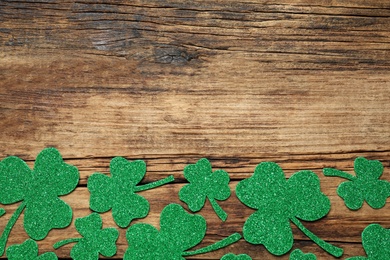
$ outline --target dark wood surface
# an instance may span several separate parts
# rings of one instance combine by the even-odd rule
[[[360,235],[366,225],[375,221],[390,229],[390,206],[375,211],[366,205],[356,212],[348,210],[335,192],[342,179],[322,177],[322,167],[333,167],[353,173],[353,160],[359,156],[380,160],[385,167],[383,179],[390,180],[390,1],[383,1],[304,1],[208,1],[30,1],[15,1],[0,1],[0,160],[10,155],[18,155],[32,166],[37,153],[45,147],[57,147],[67,162],[78,166],[81,175],[80,184],[76,191],[64,198],[74,209],[74,218],[89,215],[89,193],[86,186],[88,176],[97,171],[107,173],[110,159],[116,156],[145,160],[148,168],[144,182],[150,182],[174,174],[176,183],[142,193],[151,203],[150,216],[140,221],[158,225],[159,213],[170,202],[180,203],[177,193],[185,181],[182,173],[184,166],[203,157],[209,158],[214,168],[229,171],[232,191],[239,180],[251,176],[256,165],[263,161],[274,161],[282,166],[288,176],[302,169],[312,170],[320,176],[322,191],[331,198],[332,210],[323,220],[304,224],[321,238],[346,249],[343,258],[363,254]],[[253,211],[240,204],[233,191],[233,196],[220,204],[230,216],[225,224],[216,217],[208,203],[200,213],[208,220],[208,231],[202,245],[209,244],[240,230],[245,220]],[[242,240],[235,245],[212,253],[196,256],[195,259],[218,259],[226,252],[247,253],[255,259],[288,259],[288,255],[277,257],[270,255],[263,246],[253,246]],[[79,235],[72,224],[69,228],[51,231],[46,239],[39,242],[41,252],[52,251],[52,245],[59,240]],[[315,253],[319,259],[332,259],[293,226],[296,248]],[[20,218],[10,235],[9,244],[22,242],[27,238]],[[122,228],[116,258],[121,258],[128,245]],[[0,231],[18,205],[4,206],[8,213],[0,219]],[[116,226],[109,212],[102,214],[105,226]],[[69,257],[70,245],[55,251],[59,257]]]

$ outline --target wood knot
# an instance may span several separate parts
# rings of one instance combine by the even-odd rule
[[[166,46],[162,47],[159,47],[155,49],[155,59],[157,63],[168,64],[181,65],[185,65],[191,60],[196,58],[196,55],[192,54],[191,54],[185,50],[185,49],[174,46]]]

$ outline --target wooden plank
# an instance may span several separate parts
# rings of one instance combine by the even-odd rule
[[[368,223],[378,222],[389,228],[389,204],[380,210],[372,210],[367,205],[355,212],[347,210],[335,191],[341,179],[323,177],[321,173],[323,167],[333,167],[353,173],[353,160],[359,156],[380,160],[385,167],[384,179],[389,180],[390,156],[390,45],[390,2],[386,0],[311,1],[305,0],[259,1],[214,0],[180,1],[176,0],[94,1],[18,1],[0,1],[0,160],[10,155],[20,156],[32,166],[36,156],[44,147],[53,146],[59,149],[67,162],[80,168],[80,182],[76,192],[64,198],[75,208],[75,218],[89,214],[88,204],[87,179],[94,171],[109,173],[109,161],[115,156],[123,156],[130,160],[144,159],[149,167],[143,183],[155,181],[171,174],[175,175],[176,183],[143,193],[151,202],[152,214],[144,220],[157,226],[161,209],[170,202],[179,202],[177,193],[185,181],[182,173],[184,166],[203,157],[210,158],[214,168],[226,169],[231,176],[233,189],[237,182],[251,175],[256,165],[265,160],[279,163],[288,177],[294,172],[305,169],[312,170],[320,176],[323,191],[331,198],[333,208],[327,217],[318,222],[305,224],[318,236],[346,248],[345,257],[364,254],[360,242],[360,233]],[[221,224],[208,205],[201,212],[210,222],[204,244],[212,243],[240,230],[246,218],[253,211],[242,206],[234,195],[229,200],[220,204],[231,214],[226,224]],[[255,259],[289,259],[288,256],[273,258],[262,246],[254,246],[242,241],[228,249],[195,257],[194,259],[219,259],[226,250],[249,253]],[[294,227],[295,246],[317,254],[321,260],[330,258]],[[48,238],[39,242],[42,251],[49,251],[54,242],[77,233],[72,227],[51,232]],[[10,238],[10,243],[22,242],[26,237],[19,220]],[[117,259],[128,247],[122,229]],[[67,258],[70,246],[57,250],[59,256]],[[103,214],[105,225],[114,225],[109,213]],[[0,231],[9,217],[8,213],[0,220]],[[12,213],[15,205],[4,207]]]
[[[300,170],[310,170],[315,172],[321,177],[323,168],[335,168],[354,174],[353,161],[358,157],[364,157],[369,159],[381,161],[385,168],[390,168],[390,162],[388,159],[390,156],[390,152],[386,151],[362,151],[360,152],[348,152],[329,154],[281,154],[275,155],[259,153],[258,155],[226,156],[222,157],[206,156],[210,161],[214,169],[223,169],[229,173],[231,180],[239,180],[250,177],[253,173],[256,166],[262,162],[271,161],[279,164],[284,171],[287,177]],[[186,182],[183,174],[183,170],[186,165],[194,163],[204,155],[197,154],[154,155],[124,155],[127,160],[144,160],[147,166],[147,171],[141,183],[151,182],[173,175],[176,183]],[[90,175],[96,172],[110,174],[109,169],[110,161],[115,156],[106,156],[108,157],[77,158],[65,159],[66,163],[76,166],[79,170],[80,174],[80,178],[79,185],[85,186]],[[33,169],[34,161],[27,161],[28,165]],[[333,180],[331,185],[336,185],[341,181]],[[384,178],[389,179],[385,173]],[[328,177],[325,181],[330,181]]]
[[[240,87],[227,93],[221,90],[213,90],[207,95],[189,92],[177,95],[177,90],[170,90],[166,93],[150,94],[143,92],[133,93],[132,87],[123,89],[94,87],[80,90],[52,89],[48,86],[36,91],[29,89],[24,91],[4,88],[1,103],[2,108],[1,133],[1,153],[21,155],[31,160],[43,147],[52,146],[59,148],[65,157],[100,157],[138,154],[199,154],[203,156],[244,156],[248,153],[259,157],[286,154],[338,153],[346,151],[388,151],[390,122],[388,115],[390,110],[388,82],[374,83],[362,82],[358,84],[356,79],[354,88],[340,88],[336,82],[326,83],[317,88],[300,87],[304,93],[300,94],[281,89],[277,86]],[[191,85],[193,91],[202,93],[203,89]],[[307,76],[302,76],[297,85],[308,80]]]

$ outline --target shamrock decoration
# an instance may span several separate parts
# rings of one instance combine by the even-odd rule
[[[99,259],[99,253],[106,257],[110,257],[116,254],[116,242],[118,238],[119,234],[118,230],[114,228],[106,228],[102,229],[103,224],[100,215],[96,213],[93,213],[83,218],[77,218],[75,221],[75,226],[77,230],[83,237],[81,238],[72,238],[63,240],[56,243],[53,247],[57,249],[62,246],[69,243],[78,242],[72,249],[70,255],[75,260],[82,260],[86,259],[88,260]]]
[[[182,206],[175,204],[170,204],[165,207],[161,213],[160,224],[160,231],[150,224],[141,223],[132,225],[127,231],[126,236],[129,246],[124,256],[124,260],[136,259],[151,260],[159,260],[172,259],[174,260],[185,259],[184,256],[190,256],[210,252],[227,246],[239,240],[242,236],[236,233],[216,243],[206,247],[192,251],[186,251],[201,242],[205,235],[206,231],[206,221],[202,216],[190,214],[185,211]]]
[[[305,254],[300,250],[299,249],[295,249],[290,255],[289,260],[316,260],[317,258],[314,254],[310,253]]]
[[[388,181],[379,179],[383,172],[383,166],[378,160],[368,160],[362,157],[355,158],[354,169],[356,176],[354,176],[348,173],[331,168],[322,169],[325,176],[336,176],[350,180],[340,184],[337,190],[338,195],[343,199],[347,207],[352,210],[357,210],[361,208],[365,200],[371,208],[378,209],[384,207],[386,200],[390,195],[390,184]]]
[[[217,170],[213,172],[210,162],[204,158],[199,160],[196,164],[187,165],[184,170],[184,177],[191,183],[184,186],[179,192],[179,198],[188,205],[190,210],[194,212],[199,211],[204,206],[206,198],[208,198],[214,210],[220,219],[224,221],[227,219],[227,214],[218,204],[215,200],[226,200],[230,195],[230,189],[228,185],[230,180],[228,173],[222,170]]]
[[[252,259],[249,255],[245,254],[235,255],[231,253],[229,253],[225,255],[219,260],[252,260]]]
[[[371,224],[366,227],[362,233],[362,241],[363,247],[368,257],[359,256],[347,258],[347,260],[365,260],[363,259],[372,260],[385,260],[390,259],[390,229],[384,229],[381,225],[377,224]]]
[[[243,233],[245,240],[253,244],[263,244],[270,253],[277,255],[282,255],[288,252],[291,248],[293,244],[293,236],[290,221],[294,223],[301,231],[327,252],[337,257],[342,256],[343,250],[327,243],[316,236],[303,226],[299,219],[310,221],[318,220],[326,215],[330,209],[330,201],[320,190],[320,184],[319,179],[316,174],[311,171],[301,171],[296,173],[287,180],[280,166],[272,162],[262,162],[256,168],[254,174],[250,178],[240,181],[236,188],[236,193],[239,200],[249,207],[257,209],[246,221],[243,228]]]
[[[101,213],[106,212],[112,209],[113,218],[118,226],[124,228],[128,226],[133,219],[146,217],[149,211],[149,202],[143,197],[135,193],[137,192],[154,188],[173,181],[174,179],[172,175],[164,179],[144,185],[136,186],[143,178],[146,172],[146,165],[144,161],[140,160],[133,161],[131,162],[122,157],[114,157],[110,163],[110,168],[111,178],[101,173],[95,173],[89,177],[87,186],[91,194],[90,199],[90,208],[94,211]]]
[[[58,197],[69,193],[74,190],[78,183],[79,179],[79,174],[77,168],[71,165],[64,163],[60,153],[54,148],[46,148],[40,152],[36,159],[35,165],[32,171],[25,162],[18,157],[12,156],[6,158],[0,162],[0,203],[5,204],[12,204],[19,201],[23,201],[14,213],[7,224],[0,239],[0,256],[4,253],[5,246],[10,232],[12,228],[24,209],[24,228],[29,236],[36,240],[40,240],[46,237],[49,231],[54,228],[63,228],[69,225],[72,219],[72,210],[70,206],[60,199]]]
[[[26,241],[19,245],[13,245],[8,248],[7,247],[6,254],[8,259],[11,260],[18,260],[22,259],[31,260],[56,260],[58,259],[55,253],[53,252],[48,252],[38,256],[38,247],[37,243],[33,240],[31,239],[27,239]]]

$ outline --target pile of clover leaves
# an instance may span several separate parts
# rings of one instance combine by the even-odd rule
[[[50,252],[39,255],[36,240],[43,240],[52,228],[66,228],[72,221],[72,208],[58,197],[71,193],[77,186],[79,179],[79,173],[77,168],[64,162],[59,152],[53,148],[45,148],[37,157],[32,171],[21,158],[9,156],[0,162],[0,204],[8,204],[21,203],[12,214],[4,228],[0,241],[0,255],[6,254],[9,259],[35,259],[46,260],[57,259],[56,253]],[[252,244],[261,244],[271,253],[278,256],[288,253],[293,245],[293,235],[290,222],[296,226],[320,247],[331,255],[338,257],[342,256],[344,250],[322,240],[305,227],[300,220],[315,221],[327,215],[330,209],[330,200],[321,192],[319,178],[314,172],[306,170],[297,172],[287,179],[280,166],[272,162],[263,162],[257,166],[252,176],[239,182],[235,190],[238,198],[245,205],[256,210],[246,221],[243,227],[243,239]],[[89,177],[87,186],[90,193],[90,208],[95,212],[85,217],[75,219],[75,227],[81,236],[59,241],[52,246],[56,249],[66,244],[74,243],[70,255],[74,260],[98,259],[100,255],[111,257],[117,253],[116,243],[119,235],[117,228],[104,228],[100,214],[111,210],[114,221],[120,228],[127,228],[132,220],[146,217],[149,212],[149,202],[137,192],[158,187],[174,180],[172,176],[147,184],[139,185],[146,172],[146,166],[143,160],[129,161],[121,157],[114,157],[110,163],[110,176],[100,173],[95,173]],[[200,215],[188,213],[180,204],[169,204],[162,211],[160,217],[160,231],[150,224],[142,223],[133,224],[127,229],[126,236],[129,246],[124,255],[124,259],[183,259],[187,256],[197,255],[220,249],[236,242],[242,238],[238,232],[211,245],[191,251],[190,249],[202,241],[206,233],[206,220]],[[338,186],[337,192],[349,209],[356,210],[362,207],[364,200],[374,209],[383,208],[390,193],[390,182],[379,179],[383,171],[383,165],[378,161],[374,161],[359,157],[354,162],[355,176],[337,169],[325,168],[323,172],[325,176],[337,176],[347,180]],[[223,170],[212,171],[211,163],[206,159],[201,159],[195,164],[187,165],[184,170],[184,176],[189,183],[181,188],[178,196],[194,212],[199,211],[208,200],[219,218],[224,222],[228,215],[216,201],[228,199],[231,193],[228,173]],[[362,232],[362,241],[367,257],[358,256],[347,259],[390,259],[390,231],[377,224],[371,224]],[[24,210],[24,229],[30,238],[21,244],[10,245],[6,250],[7,241],[12,228]],[[296,249],[290,253],[290,259],[316,259],[316,255]],[[223,256],[223,260],[241,259],[247,260],[252,258],[246,254],[235,255],[230,253]],[[7,213],[0,207],[0,217]]]

